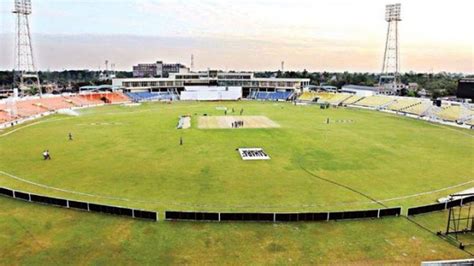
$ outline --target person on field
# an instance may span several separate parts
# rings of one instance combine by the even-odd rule
[[[184,145],[183,144],[183,139],[184,138],[180,137],[180,146]]]
[[[43,153],[43,156],[44,160],[51,160],[51,157],[49,153],[49,150],[45,150]]]
[[[241,117],[242,116],[244,111],[243,107],[240,112]]]
[[[73,139],[72,133],[69,133],[68,136],[69,137],[69,141],[72,141]]]

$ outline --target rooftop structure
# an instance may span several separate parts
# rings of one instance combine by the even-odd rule
[[[139,64],[133,67],[133,76],[138,78],[149,77],[167,77],[173,73],[187,73],[191,70],[184,65],[179,63],[174,63],[170,64],[168,63],[164,63],[161,61],[157,61],[156,63],[146,64]]]

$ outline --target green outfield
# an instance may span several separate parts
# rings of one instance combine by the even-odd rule
[[[266,223],[225,223],[147,222],[32,204],[0,197],[0,265],[68,265],[72,264],[87,265],[199,264],[298,264],[345,264],[350,263],[363,265],[402,264],[418,265],[423,260],[455,259],[468,258],[468,254],[403,218],[393,218],[378,220],[308,223],[270,224]],[[433,225],[429,221],[434,215],[419,216],[426,223]],[[439,220],[443,213],[437,213],[434,218]],[[439,224],[431,229],[439,229],[443,227]]]
[[[297,212],[375,209],[383,205],[408,207],[432,203],[438,198],[472,187],[474,183],[474,132],[370,110],[335,108],[323,110],[316,106],[295,106],[289,103],[251,102],[242,101],[211,103],[181,102],[170,104],[150,103],[139,106],[108,106],[79,110],[80,116],[53,115],[0,133],[0,186],[51,196],[159,211],[161,220],[164,210],[262,212]],[[330,262],[331,256],[341,262],[414,262],[424,259],[455,258],[467,255],[403,218],[306,224],[239,224],[149,223],[36,205],[0,198],[1,249],[10,255],[0,259],[0,264],[11,264],[19,257],[23,263],[44,261],[51,257],[57,257],[60,264],[69,256],[95,263],[143,263],[158,259],[162,262],[187,263],[223,263],[225,258],[244,262],[305,263]],[[230,115],[256,116],[264,117],[279,126],[272,128],[198,128],[198,120],[204,116],[224,116],[221,106],[236,111]],[[268,161],[242,161],[236,148],[262,148],[272,158]],[[176,126],[180,115],[192,115],[191,129],[177,130]],[[30,236],[41,244],[31,244],[29,254],[17,250]],[[42,152],[48,148],[53,160],[42,161]],[[68,141],[68,133],[72,133],[74,140]],[[113,239],[117,231],[119,240]],[[436,227],[441,226],[438,218]]]

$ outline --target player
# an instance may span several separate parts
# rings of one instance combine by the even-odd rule
[[[51,156],[50,155],[49,150],[45,150],[43,153],[44,160],[51,160]]]

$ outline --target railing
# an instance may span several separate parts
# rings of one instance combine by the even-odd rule
[[[234,221],[249,221],[272,222],[298,222],[321,221],[342,220],[365,219],[372,219],[393,216],[400,216],[402,211],[401,207],[396,207],[394,208],[379,209],[333,212],[303,213],[243,213],[199,212],[165,211],[165,220],[172,221],[213,221],[217,222]]]
[[[93,203],[56,198],[34,194],[26,192],[18,191],[2,187],[0,187],[0,195],[22,200],[32,202],[60,207],[93,212],[109,214],[147,220],[152,221],[158,221],[158,214],[155,212],[148,211],[123,207],[105,205]]]
[[[453,200],[452,200],[441,203],[426,205],[415,207],[409,208],[407,214],[409,216],[410,216],[427,213],[438,211],[442,211],[453,207],[461,206],[468,203],[473,202],[474,202],[474,196],[470,196],[459,199]]]

